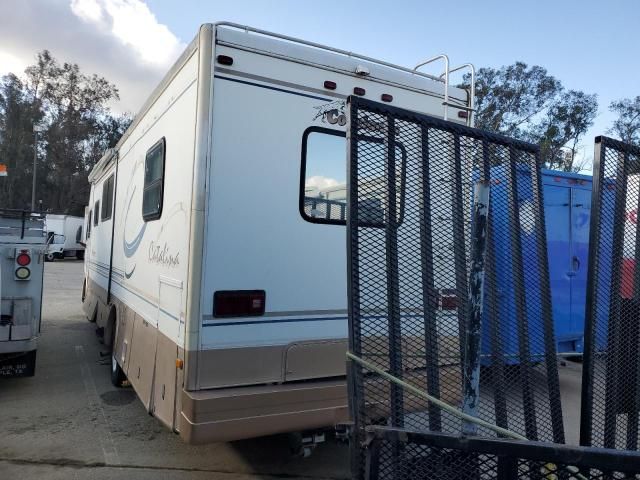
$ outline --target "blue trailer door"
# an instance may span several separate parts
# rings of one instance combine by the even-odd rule
[[[544,189],[544,201],[549,267],[550,283],[556,338],[558,342],[558,352],[567,351],[564,343],[571,338],[574,330],[572,322],[572,308],[571,287],[572,273],[571,250],[571,191],[570,187],[545,184]]]
[[[571,189],[572,198],[571,205],[571,254],[572,264],[571,295],[571,327],[575,333],[576,340],[572,350],[578,352],[583,352],[583,338],[586,298],[588,255],[591,196],[591,190],[575,187]]]

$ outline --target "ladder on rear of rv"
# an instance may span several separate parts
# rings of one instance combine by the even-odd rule
[[[443,104],[444,114],[443,116],[444,120],[448,120],[448,107],[451,106],[467,113],[466,117],[468,126],[473,126],[473,114],[475,111],[475,78],[476,74],[474,65],[470,63],[466,63],[450,69],[449,57],[443,53],[435,56],[420,63],[412,70],[416,71],[422,67],[442,59],[445,68],[443,73],[438,77],[444,81],[444,99]],[[450,74],[464,69],[468,69],[470,73],[470,83],[469,104],[466,108],[449,102],[449,90]]]

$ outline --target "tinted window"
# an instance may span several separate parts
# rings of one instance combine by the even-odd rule
[[[113,207],[114,189],[114,176],[113,174],[103,183],[102,199],[102,203],[101,220],[104,221],[110,219],[112,216]]]
[[[97,226],[98,224],[99,215],[100,207],[100,201],[96,201],[94,207],[94,226]]]
[[[158,142],[147,152],[145,160],[145,167],[143,197],[142,215],[145,221],[155,220],[161,217],[163,202],[164,168],[165,164],[165,142],[164,138]]]

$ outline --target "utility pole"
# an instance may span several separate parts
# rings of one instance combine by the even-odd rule
[[[38,132],[44,131],[44,127],[36,124],[33,128],[34,134],[34,150],[33,165],[32,184],[31,211],[34,212],[35,210],[36,185],[37,154],[37,150]]]

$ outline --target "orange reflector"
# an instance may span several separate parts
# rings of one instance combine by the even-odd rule
[[[181,369],[183,369],[184,363],[185,362],[181,359],[176,359],[176,368]]]
[[[0,176],[7,176],[8,174],[7,170],[7,166],[4,164],[0,164]]]

